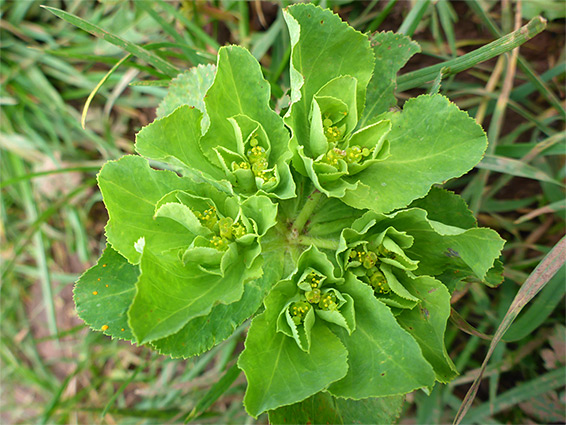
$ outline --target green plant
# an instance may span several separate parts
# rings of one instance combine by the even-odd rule
[[[109,244],[97,265],[83,275],[74,289],[77,312],[91,327],[113,337],[149,345],[162,354],[183,358],[200,354],[231,335],[240,324],[255,314],[238,365],[247,374],[246,410],[254,416],[269,410],[272,422],[280,422],[309,407],[300,403],[310,397],[325,403],[339,397],[347,407],[377,403],[376,415],[397,416],[404,394],[419,388],[429,391],[437,381],[448,382],[458,374],[444,347],[444,335],[450,311],[450,293],[465,279],[500,284],[502,265],[496,261],[504,243],[494,230],[480,228],[458,195],[431,186],[467,172],[480,161],[488,143],[482,128],[446,98],[435,93],[408,100],[399,111],[394,95],[396,73],[419,47],[405,36],[381,32],[370,38],[354,30],[329,11],[308,5],[295,5],[284,11],[292,42],[290,103],[283,118],[270,108],[270,87],[254,57],[244,48],[233,46],[219,49],[217,67],[201,66],[181,75],[160,108],[162,116],[137,134],[136,149],[141,156],[127,156],[104,165],[97,179],[110,217],[105,233]],[[151,169],[149,160],[161,169]]]

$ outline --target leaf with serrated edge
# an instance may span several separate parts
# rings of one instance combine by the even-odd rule
[[[348,273],[345,282],[340,288],[344,293],[348,293],[354,300],[356,316],[356,330],[350,335],[342,328],[331,326],[334,333],[338,335],[348,352],[348,373],[345,378],[330,385],[328,390],[333,396],[357,399],[404,394],[419,388],[432,387],[435,380],[433,369],[425,359],[416,341],[398,324],[389,308],[376,299],[371,287],[357,280],[352,274]]]
[[[453,192],[433,186],[429,192],[425,197],[413,201],[409,206],[426,210],[429,219],[449,225],[465,229],[477,227],[477,221],[473,214],[469,209],[463,198]]]
[[[329,198],[323,197],[312,214],[306,226],[307,232],[310,236],[323,238],[338,241],[341,232],[343,228],[351,226],[352,222],[364,213],[347,205],[335,198]]]
[[[118,160],[106,163],[98,175],[98,183],[101,190],[104,202],[109,214],[109,220],[105,228],[107,238],[113,248],[134,264],[139,262],[141,255],[135,248],[135,244],[142,236],[145,240],[145,245],[150,247],[156,253],[167,250],[189,246],[194,236],[181,225],[166,218],[154,218],[155,206],[162,197],[173,190],[192,190],[200,184],[191,179],[178,177],[175,173],[165,170],[154,170],[150,168],[147,160],[137,156],[125,156]]]
[[[392,128],[387,138],[390,145],[390,156],[385,160],[371,166],[359,173],[352,176],[344,177],[347,182],[358,185],[355,190],[348,190],[342,200],[355,208],[369,208],[377,212],[387,212],[407,206],[410,202],[427,194],[432,185],[463,174],[475,166],[481,159],[487,146],[487,139],[483,130],[466,112],[459,110],[457,106],[441,95],[423,95],[406,101],[402,112],[388,114],[387,118],[391,120]]]
[[[135,151],[148,158],[169,163],[180,168],[183,175],[194,173],[200,174],[204,173],[205,177],[217,180],[224,178],[224,173],[220,167],[214,165],[202,152],[200,146],[202,113],[197,109],[187,105],[183,105],[170,114],[147,125],[136,136]]]
[[[80,318],[94,330],[100,331],[114,338],[125,340],[131,340],[133,336],[127,322],[127,312],[135,294],[135,285],[139,275],[139,268],[131,264],[108,245],[97,264],[85,272],[78,280],[73,290],[76,310]]]
[[[273,425],[298,424],[302,425],[313,424],[394,424],[401,413],[404,396],[398,396],[375,398],[369,398],[361,400],[355,400],[336,398],[326,392],[321,392],[301,402],[280,408],[269,412],[269,423]]]
[[[207,273],[196,263],[190,262],[185,264],[174,254],[156,256],[146,248],[143,253],[140,266],[142,272],[136,285],[137,293],[128,313],[130,327],[140,344],[142,344],[169,336],[177,332],[191,319],[208,314],[215,304],[229,304],[239,300],[242,296],[245,282],[257,278],[261,275],[260,260],[256,260],[252,265],[246,266],[241,258],[234,261],[227,269],[224,276]]]
[[[265,265],[263,275],[258,279],[247,282],[244,286],[244,294],[240,300],[228,305],[220,304],[214,307],[207,316],[198,317],[189,321],[180,331],[168,337],[154,341],[150,344],[161,354],[185,358],[200,354],[229,337],[242,322],[254,314],[261,305],[265,296],[276,282],[282,278],[285,251],[281,247],[280,239],[274,237],[275,231],[266,234],[262,242],[262,256]]]
[[[420,275],[440,275],[445,269],[458,269],[483,280],[488,270],[492,267],[504,244],[504,240],[492,229],[482,228],[461,229],[456,227],[450,226],[428,219],[426,211],[416,208],[402,210],[390,215],[377,214],[370,211],[353,223],[352,228],[358,232],[365,228],[373,222],[371,233],[379,233],[389,227],[393,227],[397,230],[405,232],[414,238],[413,246],[403,250],[409,258],[419,261],[418,268],[414,273]],[[340,242],[344,245],[340,249],[344,250],[345,242]]]
[[[180,106],[185,105],[193,106],[202,112],[204,116],[202,125],[204,133],[208,127],[209,122],[204,101],[204,97],[207,91],[210,87],[213,81],[216,69],[216,65],[208,64],[206,65],[199,65],[190,69],[179,75],[170,82],[166,96],[160,103],[156,111],[157,118],[163,117],[169,114]]]
[[[420,346],[424,356],[434,369],[437,380],[444,383],[448,382],[458,375],[455,367],[446,350],[444,339],[447,321],[450,315],[450,294],[446,287],[439,281],[429,276],[422,276],[414,279],[404,278],[403,283],[407,290],[422,301],[414,309],[410,310],[403,310],[396,320],[410,333]]]
[[[292,149],[296,151],[299,145],[306,145],[309,138],[310,128],[308,120],[313,96],[326,84],[334,78],[347,74],[357,80],[357,98],[358,116],[360,115],[364,104],[367,85],[371,77],[374,66],[374,58],[369,41],[365,35],[355,30],[329,10],[324,10],[317,6],[304,4],[297,4],[284,9],[284,17],[290,33],[292,50],[290,74],[291,82],[291,106],[286,115],[285,121],[293,131]],[[296,157],[293,162],[298,171],[305,174],[300,158]]]
[[[347,353],[340,341],[320,320],[316,322],[311,333],[311,351],[307,353],[300,349],[295,340],[276,330],[277,317],[289,298],[293,296],[297,286],[287,280],[274,287],[265,301],[266,311],[254,319],[248,332],[244,350],[239,357],[238,365],[245,372],[248,382],[248,386],[244,399],[246,411],[256,418],[260,413],[286,405],[296,403],[326,388],[331,383],[343,377],[347,371]]]
[[[270,166],[276,164],[281,179],[278,185],[272,192],[277,198],[286,199],[295,196],[295,187],[288,164],[291,154],[289,147],[289,132],[285,127],[282,118],[270,108],[269,103],[271,93],[269,84],[263,77],[260,65],[247,49],[239,46],[230,46],[219,49],[217,71],[212,85],[206,94],[205,102],[210,121],[209,131],[204,135],[201,144],[204,153],[213,163],[218,164],[218,158],[214,149],[221,146],[237,153],[236,140],[233,125],[228,119],[238,115],[244,115],[261,124],[269,138],[271,146],[271,151],[269,157]]]
[[[379,32],[370,37],[370,41],[375,57],[375,66],[373,76],[368,86],[366,98],[366,105],[359,124],[361,128],[374,120],[373,119],[382,113],[386,112],[397,103],[394,94],[396,87],[396,74],[414,54],[420,52],[420,46],[408,37],[402,34],[398,34],[391,32]]]

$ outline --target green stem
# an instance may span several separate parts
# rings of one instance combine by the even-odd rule
[[[295,220],[293,226],[293,230],[296,234],[300,234],[304,227],[306,223],[311,216],[322,196],[322,193],[315,189],[308,197],[301,211]]]
[[[313,245],[318,248],[332,250],[336,250],[338,247],[338,241],[307,236],[301,236],[296,239],[296,243],[302,245],[308,246]]]
[[[397,79],[398,87],[398,92],[400,92],[415,88],[435,79],[435,78],[441,70],[443,75],[456,74],[511,50],[521,45],[541,32],[546,28],[546,20],[539,16],[534,18],[521,28],[482,47],[455,59],[450,60],[412,72],[402,75]]]

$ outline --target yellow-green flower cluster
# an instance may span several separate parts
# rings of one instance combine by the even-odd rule
[[[354,249],[351,249],[348,255],[348,263],[353,266],[359,262],[356,272],[365,275],[367,281],[374,289],[377,294],[387,294],[390,292],[390,288],[384,275],[379,268],[380,261],[378,256],[383,257],[392,258],[396,255],[380,245],[377,249],[377,253],[364,247],[360,246]]]
[[[247,233],[245,227],[240,223],[234,223],[234,220],[230,217],[225,217],[219,218],[215,205],[210,207],[201,213],[197,213],[197,217],[203,226],[204,226],[216,233],[216,234],[211,237],[210,243],[213,248],[223,251],[227,249],[229,243],[243,236]]]

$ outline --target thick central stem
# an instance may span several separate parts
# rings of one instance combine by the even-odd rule
[[[315,190],[308,197],[301,211],[296,218],[293,224],[292,230],[296,235],[300,234],[303,230],[305,225],[320,201],[323,194],[317,190]]]

